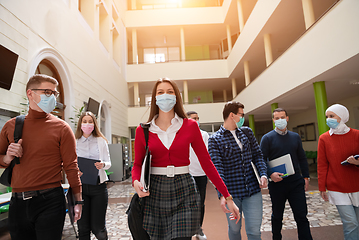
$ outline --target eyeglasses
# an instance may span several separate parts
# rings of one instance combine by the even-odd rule
[[[57,91],[53,91],[50,89],[31,89],[31,90],[35,91],[39,90],[37,91],[44,91],[44,94],[48,97],[49,97],[53,94],[56,98],[58,97],[60,93]]]

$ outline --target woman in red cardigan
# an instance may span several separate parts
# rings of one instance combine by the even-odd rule
[[[150,114],[148,122],[150,122],[148,146],[152,156],[151,169],[150,188],[148,192],[144,192],[140,179],[142,162],[145,156],[145,139],[143,130],[140,125],[136,130],[135,145],[135,159],[132,174],[133,186],[140,197],[147,197],[144,212],[143,227],[153,240],[190,240],[199,229],[200,223],[199,194],[196,189],[194,181],[188,170],[190,144],[194,150],[203,169],[209,178],[226,199],[228,209],[222,210],[233,213],[233,219],[239,219],[239,211],[211,160],[204,143],[198,126],[196,122],[186,117],[179,90],[175,83],[168,79],[164,78],[158,80],[153,88]]]
[[[343,105],[335,104],[326,109],[327,124],[331,129],[320,136],[318,144],[318,183],[322,198],[326,201],[336,205],[342,221],[345,240],[359,240],[359,183],[358,179],[359,175],[359,161],[352,156],[359,154],[359,131],[348,127],[345,123],[349,120],[349,111]],[[344,160],[348,161],[346,165],[341,164]]]

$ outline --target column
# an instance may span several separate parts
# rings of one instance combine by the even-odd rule
[[[226,90],[223,90],[223,96],[224,102],[225,102],[229,101],[227,99],[227,94]]]
[[[248,61],[244,61],[244,66],[245,82],[245,86],[248,86],[249,85],[251,81],[250,76],[249,63]]]
[[[134,105],[136,106],[140,106],[139,95],[139,85],[138,83],[134,83]]]
[[[137,9],[136,6],[136,0],[131,0],[131,10],[136,10]]]
[[[271,43],[271,39],[270,34],[264,34],[264,46],[265,50],[266,64],[267,68],[273,61],[272,50]]]
[[[252,130],[255,137],[256,134],[255,133],[255,126],[254,115],[250,115],[248,116],[249,118],[249,126]]]
[[[132,56],[133,64],[138,64],[138,60],[137,55],[138,55],[137,50],[137,33],[136,29],[133,29],[132,32]]]
[[[244,27],[244,20],[243,11],[242,0],[237,0],[237,8],[238,14],[239,26],[240,32],[242,32]]]
[[[237,95],[236,83],[236,79],[234,78],[232,78],[232,99],[234,99]]]
[[[228,49],[228,53],[229,55],[232,49],[231,33],[230,29],[230,25],[228,25],[226,26],[227,30],[227,37]]]
[[[181,40],[180,38],[181,44],[181,61],[185,61],[186,60],[185,47],[185,40],[184,33],[184,29],[182,26],[180,29],[180,36]]]
[[[325,82],[321,81],[322,82],[317,82],[313,83],[315,97],[315,101],[317,116],[318,128],[319,136],[329,130],[329,128],[326,124],[325,110],[326,110],[328,106],[327,102],[327,98],[325,86]]]
[[[274,110],[278,108],[278,103],[274,103],[272,104],[271,105],[271,119],[273,119],[273,115],[272,115]],[[273,125],[273,129],[275,129],[275,125],[273,121],[272,123]]]
[[[315,21],[315,19],[313,7],[312,0],[302,0],[302,4],[304,17],[306,29],[308,29]]]
[[[94,25],[94,34],[95,36],[99,41],[100,37],[100,12],[99,5],[102,4],[98,1],[100,0],[95,0],[94,2],[95,6],[95,10]]]
[[[188,104],[188,84],[186,79],[183,83],[183,89],[184,93],[183,91],[184,97],[184,104]]]

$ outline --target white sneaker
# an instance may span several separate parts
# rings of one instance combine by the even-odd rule
[[[205,234],[204,234],[202,229],[201,228],[197,234],[195,234],[195,237],[199,239],[200,240],[207,240],[207,238]]]

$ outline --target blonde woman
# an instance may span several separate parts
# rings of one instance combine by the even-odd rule
[[[80,240],[90,240],[91,231],[99,240],[106,240],[108,239],[106,227],[106,221],[105,219],[108,202],[108,195],[106,182],[108,179],[105,169],[109,169],[111,167],[111,163],[107,141],[103,134],[100,132],[95,115],[91,112],[86,112],[81,115],[79,119],[75,136],[77,140],[77,145],[76,149],[78,157],[88,158],[89,159],[100,160],[100,162],[93,163],[99,171],[97,185],[83,184],[82,187],[83,191],[82,191],[84,202],[81,219],[78,221],[79,237]]]

